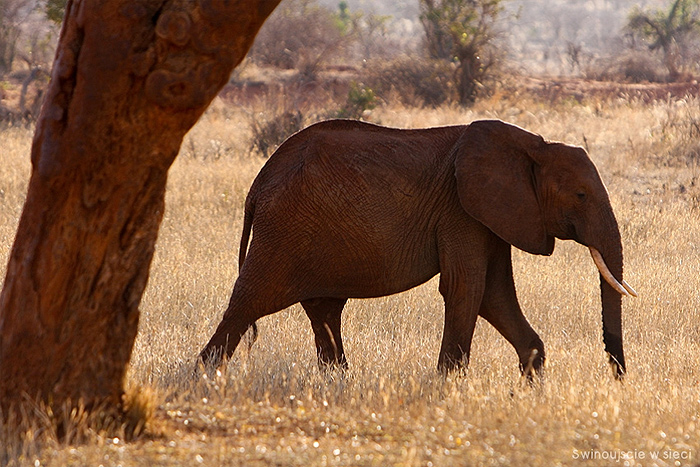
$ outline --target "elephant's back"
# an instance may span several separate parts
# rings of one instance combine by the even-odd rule
[[[347,120],[332,120],[315,124],[293,135],[278,148],[261,170],[251,188],[247,202],[248,207],[262,208],[271,216],[281,216],[288,212],[300,212],[319,217],[336,215],[371,222],[375,218],[386,214],[387,209],[412,209],[418,212],[431,209],[427,204],[435,197],[431,194],[442,188],[453,179],[454,169],[450,159],[452,149],[463,131],[464,126],[458,126],[413,130],[394,129],[367,123]]]
[[[280,188],[289,183],[309,183],[314,179],[345,178],[349,181],[361,182],[364,177],[371,174],[393,180],[398,177],[406,180],[423,177],[429,171],[438,166],[440,161],[450,156],[450,151],[463,131],[465,126],[453,126],[423,129],[396,129],[359,121],[337,119],[317,123],[304,129],[287,139],[271,156],[258,175],[254,188],[266,191]]]

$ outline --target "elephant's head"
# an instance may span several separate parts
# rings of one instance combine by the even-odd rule
[[[456,148],[455,165],[459,198],[465,210],[508,243],[533,254],[550,255],[554,248],[554,238],[571,239],[588,247],[601,275],[601,290],[604,342],[617,376],[622,376],[625,371],[621,324],[621,295],[637,295],[623,279],[623,260],[621,240],[617,224],[606,189],[595,166],[582,148],[546,141],[540,136],[500,121],[475,121],[467,127]]]

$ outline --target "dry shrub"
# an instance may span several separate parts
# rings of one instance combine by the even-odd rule
[[[320,69],[321,64],[340,53],[343,43],[343,38],[331,11],[311,0],[293,0],[283,4],[275,10],[259,32],[249,55],[254,62],[260,65],[270,65],[278,68],[298,70],[301,76],[312,79]]]
[[[695,98],[670,103],[665,109],[666,111],[655,131],[659,138],[655,144],[656,162],[664,166],[695,167],[700,166],[700,110],[700,100]]]
[[[452,78],[455,72],[448,63],[438,60],[432,60],[416,56],[403,55],[390,61],[382,60],[373,61],[366,68],[366,82],[384,100],[390,103],[395,100],[407,106],[426,106],[435,107],[444,103],[453,96]]]
[[[297,86],[293,83],[285,88],[283,93],[269,93],[257,102],[257,107],[250,117],[251,142],[250,149],[265,158],[269,157],[288,137],[314,122],[330,118],[362,119],[366,117],[367,113],[376,107],[379,101],[373,89],[361,83],[353,81],[348,84],[347,94],[341,103],[321,96],[327,92],[317,87],[312,87],[310,83],[305,86]],[[323,109],[317,107],[315,100],[310,98],[309,93],[316,93],[320,96],[318,100],[325,103],[327,107]]]
[[[604,81],[617,81],[637,83],[650,82],[663,82],[667,80],[667,73],[659,59],[649,52],[635,51],[631,51],[609,58],[596,61],[591,61],[584,71],[584,76],[589,79],[594,79]]]
[[[279,93],[269,93],[257,102],[249,118],[249,125],[251,133],[250,140],[250,150],[267,159],[287,138],[315,120],[318,119],[310,109],[293,91],[287,94]]]
[[[252,134],[251,149],[257,151],[265,158],[269,157],[276,148],[290,136],[303,128],[303,115],[297,110],[283,110],[283,112],[264,115],[265,114],[259,114],[251,118],[251,128]]]

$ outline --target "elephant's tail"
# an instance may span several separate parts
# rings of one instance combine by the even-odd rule
[[[253,198],[251,189],[251,193],[247,198],[245,204],[244,221],[239,250],[239,276],[242,269],[246,256],[251,231],[255,209],[255,201]],[[249,351],[256,340],[258,335],[258,330],[257,325],[254,321],[249,327],[250,332],[247,341]]]
[[[245,204],[244,221],[239,250],[239,275],[243,266],[247,252],[248,245],[252,226],[255,209],[255,202],[252,196],[248,196]]]

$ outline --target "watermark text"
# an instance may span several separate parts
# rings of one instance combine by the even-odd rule
[[[571,457],[575,460],[601,460],[620,463],[621,462],[643,460],[683,461],[685,462],[689,461],[693,458],[692,451],[688,450],[678,450],[666,449],[657,451],[641,450],[601,450],[597,449],[583,450],[574,449]]]

